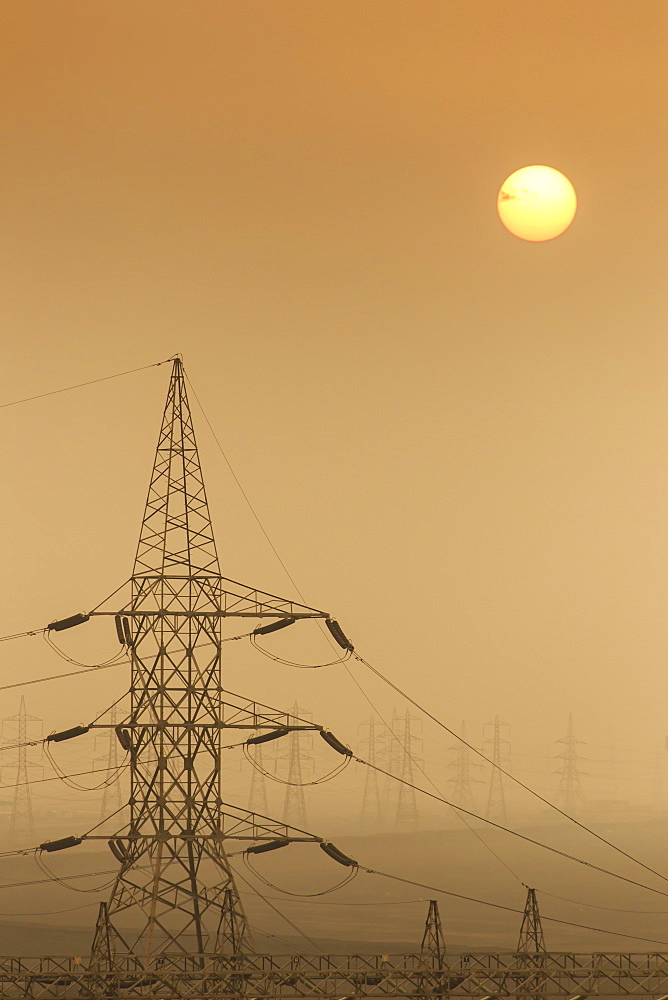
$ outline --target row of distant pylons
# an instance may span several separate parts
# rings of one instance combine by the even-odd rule
[[[0,780],[4,787],[10,783],[13,789],[6,843],[13,848],[26,848],[34,846],[37,842],[34,819],[31,786],[44,778],[43,735],[43,720],[27,712],[25,699],[22,695],[17,713],[2,720],[0,740]],[[121,763],[117,738],[113,727],[117,721],[117,707],[113,706],[109,715],[112,728],[96,739],[92,769],[86,766],[78,769],[84,771],[99,772],[101,789],[100,820],[119,811],[125,806],[119,773]],[[6,781],[11,776],[11,782]]]
[[[358,821],[361,832],[410,832],[420,828],[420,811],[415,786],[425,782],[422,721],[409,711],[394,711],[389,726],[375,715],[360,725],[356,752],[375,767],[366,770]],[[42,745],[43,721],[27,712],[23,696],[17,713],[2,720],[0,739],[0,775],[4,786],[9,776],[13,794],[5,841],[11,847],[30,846],[36,839],[30,785],[44,776]],[[481,751],[492,762],[482,803],[473,788],[483,782],[478,776],[484,762],[468,744],[466,726],[462,723],[460,734],[464,741],[451,746],[448,768],[452,775],[447,780],[447,796],[455,805],[471,811],[481,808],[486,819],[503,823],[507,821],[506,794],[507,775],[511,769],[509,726],[497,717],[484,727]],[[293,731],[279,748],[256,746],[251,753],[258,767],[252,770],[247,808],[261,815],[268,815],[267,775],[282,776],[284,787],[282,821],[304,830],[308,825],[306,786],[313,774],[312,734]],[[122,755],[114,729],[119,717],[116,705],[109,712],[110,729],[95,741],[94,767],[101,773],[101,820],[122,809],[124,802],[119,773]],[[567,735],[558,741],[556,804],[567,812],[579,812],[585,805],[582,788],[582,758],[572,719],[569,715]],[[311,717],[295,703],[291,711],[294,719]]]

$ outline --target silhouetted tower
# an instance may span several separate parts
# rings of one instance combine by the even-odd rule
[[[445,960],[446,950],[437,900],[430,900],[420,952],[422,962],[433,962],[436,967],[441,967]]]
[[[265,776],[262,772],[264,768],[264,762],[263,745],[259,744],[249,748],[248,752],[258,766],[252,768],[251,778],[248,801],[248,807],[250,811],[266,815],[268,810],[267,794]]]
[[[493,722],[485,725],[484,729],[486,734],[491,731],[491,735],[485,739],[484,744],[485,749],[493,764],[491,771],[486,813],[486,818],[496,821],[505,822],[507,818],[505,798],[502,773],[500,768],[508,765],[510,741],[501,735],[502,729],[509,733],[509,726],[505,723],[501,723],[497,715]]]
[[[359,747],[358,754],[372,766],[365,769],[365,779],[360,819],[360,825],[363,831],[367,832],[380,830],[382,826],[382,812],[379,779],[378,772],[372,768],[379,766],[379,759],[385,739],[385,725],[372,715],[368,722],[363,724],[360,729],[364,735],[358,740]]]
[[[562,761],[562,765],[556,773],[560,776],[556,797],[557,804],[561,806],[567,813],[584,807],[584,801],[581,786],[581,776],[585,773],[580,770],[580,762],[581,758],[578,752],[578,741],[575,737],[572,712],[569,716],[567,736],[557,741],[563,749],[561,753],[557,754],[556,758]]]
[[[293,731],[287,738],[288,743],[287,762],[287,781],[283,812],[283,821],[296,827],[303,829],[307,824],[307,815],[306,802],[303,784],[303,773],[304,765],[309,766],[311,762],[311,757],[304,753],[303,738],[300,745],[300,731]],[[299,716],[299,708],[295,701],[290,719],[291,724],[298,724]]]
[[[472,751],[463,742],[459,742],[449,748],[454,759],[449,762],[449,767],[455,769],[455,776],[449,779],[449,783],[453,785],[453,799],[456,804],[467,809],[472,809],[474,805],[473,786],[479,780],[472,777],[472,770],[481,766],[476,762],[472,760]],[[462,721],[461,732],[462,739],[466,739],[466,724]]]
[[[113,704],[109,714],[110,728],[106,737],[107,746],[105,755],[99,760],[104,760],[104,766],[107,770],[109,782],[104,784],[101,808],[101,820],[120,812],[124,803],[119,774],[119,768],[121,763],[119,751],[120,747],[115,730],[118,720],[117,704]]]
[[[394,742],[398,745],[400,753],[400,764],[397,775],[401,779],[401,783],[397,782],[397,802],[395,818],[395,830],[400,831],[411,831],[418,829],[419,821],[415,790],[411,785],[414,784],[414,773],[416,766],[421,766],[422,762],[415,755],[416,751],[422,747],[422,741],[414,732],[415,724],[420,722],[406,710],[404,714],[393,719],[393,730]]]
[[[105,955],[131,954],[144,968],[162,962],[164,953],[193,955],[194,966],[204,967],[211,957],[237,955],[249,948],[247,924],[224,845],[228,840],[264,840],[290,836],[285,824],[259,817],[223,801],[221,779],[222,735],[227,725],[248,730],[286,728],[285,713],[262,709],[246,699],[234,706],[221,684],[222,623],[230,617],[280,620],[328,617],[324,613],[221,576],[181,361],[176,357],[173,366],[127,600],[123,603],[118,591],[90,614],[116,616],[118,636],[127,648],[131,663],[129,715],[119,728],[119,740],[131,748],[129,822],[119,827],[109,843],[121,866],[106,911],[100,914],[90,968],[104,968]]]
[[[546,953],[545,942],[535,889],[527,887],[527,896],[523,918],[518,941],[517,952],[524,956],[524,964],[535,971],[527,973],[521,981],[516,983],[516,996],[522,1000],[530,1000],[536,998],[543,1000],[546,996],[546,977],[543,969],[544,957]]]
[[[545,942],[535,889],[527,887],[527,899],[518,941],[517,952],[530,954],[546,952]]]
[[[446,951],[437,900],[430,900],[420,952],[420,965],[427,970],[419,976],[419,995],[435,997],[448,996],[449,992],[447,985],[444,981],[444,968],[446,957]]]
[[[42,730],[42,720],[27,714],[25,706],[25,700],[22,695],[18,713],[3,720],[2,731],[2,742],[7,747],[3,751],[3,769],[7,767],[16,770],[15,785],[9,829],[9,844],[13,847],[32,847],[36,841],[29,782],[31,769],[38,766],[30,760],[30,746],[41,742]]]

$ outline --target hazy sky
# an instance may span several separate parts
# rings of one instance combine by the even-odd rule
[[[160,361],[180,350],[202,404],[264,526],[308,602],[336,615],[361,652],[456,727],[466,717],[473,737],[497,713],[512,724],[517,748],[538,748],[564,734],[569,710],[583,738],[625,746],[660,747],[667,732],[668,422],[666,127],[668,7],[657,0],[474,2],[470,0],[301,0],[46,2],[1,3],[0,312],[3,334],[0,398],[5,402]],[[1,411],[4,493],[1,635],[92,607],[130,574],[169,370],[167,366]],[[196,423],[225,574],[273,592],[295,595],[195,410]],[[506,233],[496,217],[496,192],[508,173],[531,162],[552,165],[570,177],[580,198],[577,218],[564,237],[538,246]],[[267,666],[234,651],[228,671],[230,686],[290,706],[296,697],[335,728],[368,715],[368,706],[341,670],[312,674]],[[83,720],[124,686],[123,673],[27,689],[30,710],[54,728]],[[0,681],[55,672],[61,666],[36,638],[2,646]],[[85,658],[116,651],[114,634],[104,630],[97,647],[87,633],[62,639]],[[297,637],[281,640],[297,659],[310,653]],[[16,712],[19,694],[5,693],[6,716]]]

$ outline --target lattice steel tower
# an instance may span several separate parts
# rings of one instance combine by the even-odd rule
[[[386,742],[386,726],[378,719],[371,715],[369,721],[358,728],[367,734],[358,739],[358,751],[372,766],[366,769],[360,819],[360,825],[363,832],[378,832],[382,826],[383,814],[378,773],[375,769]]]
[[[113,960],[113,952],[135,955],[150,967],[166,953],[192,955],[203,966],[207,956],[237,955],[249,949],[248,928],[223,844],[226,839],[264,840],[291,835],[286,825],[223,803],[221,785],[221,733],[226,729],[273,729],[290,724],[285,714],[244,699],[234,702],[222,688],[221,665],[222,623],[227,617],[290,619],[327,616],[323,613],[221,577],[181,360],[175,358],[172,371],[127,602],[119,609],[117,596],[90,613],[116,615],[131,658],[130,713],[119,729],[130,750],[130,823],[116,832],[109,843],[121,866],[108,906],[101,907],[91,961],[100,969]],[[296,839],[315,840],[302,832]]]
[[[25,698],[21,696],[18,714],[3,720],[2,730],[3,742],[12,744],[3,753],[3,767],[16,768],[15,785],[9,829],[9,844],[13,847],[30,847],[36,842],[29,781],[29,769],[36,766],[29,758],[29,742],[33,740],[37,742],[42,733],[42,720],[27,714],[25,704]]]
[[[507,817],[503,778],[500,768],[508,763],[509,740],[501,736],[502,728],[509,732],[509,726],[505,723],[501,723],[497,715],[493,722],[486,725],[485,730],[491,729],[491,736],[484,741],[485,748],[492,759],[493,765],[491,771],[486,813],[486,818],[505,822]]]
[[[578,752],[578,741],[575,736],[572,713],[569,713],[568,731],[566,737],[556,741],[564,749],[555,757],[563,763],[556,773],[560,776],[556,797],[557,803],[568,812],[585,806],[581,785],[581,777],[585,772],[580,771],[580,763],[581,757]]]
[[[464,742],[459,742],[449,748],[454,758],[448,765],[455,770],[455,777],[448,779],[453,788],[453,798],[456,804],[466,809],[472,810],[474,806],[473,784],[479,781],[472,776],[472,770],[481,766],[472,759],[472,752]],[[462,740],[466,740],[466,725],[463,720],[461,727],[461,734]]]

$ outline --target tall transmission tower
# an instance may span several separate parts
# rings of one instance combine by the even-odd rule
[[[222,620],[235,617],[280,619],[273,629],[301,618],[327,618],[325,613],[221,577],[181,360],[176,358],[173,365],[127,601],[113,595],[90,614],[116,615],[119,639],[123,638],[131,659],[130,712],[119,728],[119,739],[130,748],[130,822],[118,829],[109,843],[121,866],[107,906],[100,909],[90,967],[104,968],[114,954],[130,954],[146,968],[162,962],[165,954],[191,955],[196,966],[204,967],[208,956],[239,955],[250,948],[247,924],[223,843],[227,840],[267,840],[291,836],[287,825],[224,803],[221,785],[221,736],[225,729],[270,729],[280,736],[287,723],[285,714],[223,692],[221,674]],[[297,839],[312,841],[316,838],[297,830]]]
[[[360,815],[360,826],[363,832],[378,832],[383,826],[383,814],[378,773],[374,768],[379,765],[379,759],[386,741],[386,726],[374,716],[370,716],[368,722],[362,724],[359,728],[362,734],[358,741],[358,752],[371,766],[366,769],[362,803]]]
[[[581,785],[581,777],[585,772],[580,771],[580,763],[582,759],[578,752],[578,741],[575,737],[572,713],[569,713],[567,736],[557,741],[562,749],[561,753],[556,754],[556,758],[562,762],[561,766],[556,772],[559,776],[559,782],[556,797],[557,804],[561,806],[568,812],[582,808],[585,805]]]
[[[497,715],[493,722],[485,725],[484,730],[485,734],[484,745],[488,757],[491,757],[493,765],[491,770],[486,812],[486,819],[505,822],[507,818],[505,797],[502,773],[500,769],[508,764],[509,758],[510,740],[502,735],[502,730],[509,733],[509,725],[500,721]]]
[[[456,804],[464,808],[471,810],[474,806],[473,784],[479,780],[472,777],[472,770],[479,767],[479,763],[472,761],[472,752],[463,742],[459,742],[449,748],[453,758],[448,765],[456,771],[454,777],[449,779],[449,783],[453,785],[453,798]],[[461,731],[462,740],[466,740],[466,723],[462,720]]]
[[[7,767],[15,770],[15,785],[9,829],[8,841],[11,847],[31,847],[36,841],[29,781],[31,769],[38,766],[31,761],[29,743],[40,739],[42,735],[42,720],[26,713],[25,699],[22,695],[17,715],[3,719],[2,730],[3,756],[3,769]]]

